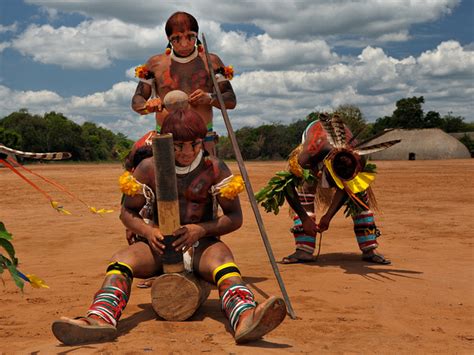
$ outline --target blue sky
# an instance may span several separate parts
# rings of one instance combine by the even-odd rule
[[[0,5],[0,118],[22,107],[39,114],[51,111],[61,112],[78,123],[91,121],[135,139],[153,127],[153,116],[139,116],[130,109],[129,103],[136,86],[133,69],[154,54],[163,52],[166,45],[164,22],[174,11],[183,10],[194,14],[207,38],[211,52],[217,53],[225,63],[234,65],[236,75],[232,82],[238,98],[237,108],[229,113],[235,129],[247,125],[255,126],[272,122],[289,123],[315,110],[332,110],[343,103],[359,106],[369,122],[393,112],[396,101],[404,97],[425,96],[424,112],[431,110],[465,117],[466,121],[474,121],[474,0],[417,0],[315,1],[219,1],[219,7],[213,1],[203,0],[196,2],[149,0],[91,0],[71,1],[49,0],[1,0]],[[215,110],[215,128],[220,134],[226,132],[219,112]]]

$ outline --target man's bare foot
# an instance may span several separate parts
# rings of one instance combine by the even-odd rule
[[[75,318],[61,317],[61,319],[53,322],[52,327],[53,333],[58,340],[67,345],[73,345],[85,343],[93,343],[111,341],[117,337],[117,328],[98,317],[81,317]]]
[[[240,316],[239,322],[235,331],[234,337],[237,344],[240,344],[260,339],[260,338],[274,329],[283,321],[286,315],[286,306],[283,300],[278,297],[272,296],[254,308],[243,312]]]
[[[375,249],[373,249],[367,252],[363,252],[362,259],[364,261],[377,264],[387,265],[391,264],[391,261],[385,258],[382,254],[378,253],[377,253]]]
[[[311,254],[307,252],[297,249],[294,253],[288,256],[283,258],[281,262],[283,264],[284,264],[306,263],[315,261],[315,257]]]

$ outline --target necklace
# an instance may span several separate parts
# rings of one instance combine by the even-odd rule
[[[183,63],[184,64],[188,63],[193,60],[198,56],[198,51],[196,47],[194,50],[189,56],[185,57],[177,56],[179,55],[175,54],[174,50],[172,50],[170,55],[171,59],[179,63]]]
[[[198,154],[191,164],[188,166],[183,166],[185,167],[179,166],[175,166],[176,174],[180,175],[184,175],[187,174],[196,169],[199,164],[201,160],[203,155],[203,151],[201,149]]]

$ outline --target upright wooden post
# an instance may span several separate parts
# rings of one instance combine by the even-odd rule
[[[155,179],[157,196],[156,198],[160,232],[164,235],[164,243],[166,247],[164,251],[163,260],[163,268],[165,273],[176,273],[184,271],[183,256],[182,252],[173,250],[175,249],[170,245],[174,241],[173,232],[180,227],[179,203],[178,198],[173,141],[172,134],[158,135],[152,138],[152,144],[155,172]]]
[[[151,290],[152,306],[155,312],[165,320],[176,321],[186,320],[193,315],[198,308],[207,298],[210,292],[209,284],[196,278],[192,273],[185,272],[182,251],[177,251],[171,245],[175,238],[172,233],[180,227],[180,218],[173,141],[172,134],[162,134],[152,138],[152,145],[154,161],[157,205],[159,228],[164,237],[165,250],[162,257],[164,274],[154,280]]]

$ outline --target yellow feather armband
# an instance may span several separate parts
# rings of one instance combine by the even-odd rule
[[[119,184],[121,192],[124,194],[131,196],[142,193],[143,189],[143,185],[137,181],[129,171],[125,171],[119,178]]]
[[[220,194],[223,197],[229,199],[233,199],[240,193],[244,190],[245,184],[244,180],[243,180],[242,176],[238,175],[231,175],[219,183],[215,185],[211,188],[211,193],[214,195]]]

